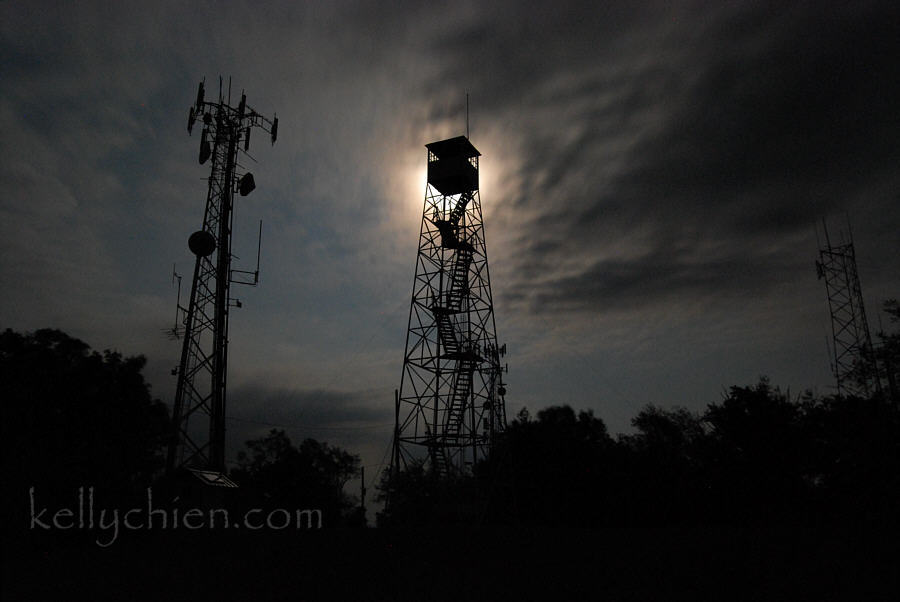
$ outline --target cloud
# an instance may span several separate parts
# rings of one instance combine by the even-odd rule
[[[392,415],[391,411],[372,403],[372,393],[368,391],[343,391],[332,389],[282,389],[247,383],[233,389],[230,394],[234,408],[235,417],[250,420],[262,420],[276,423],[283,422],[310,429],[318,428],[368,426],[382,422]]]
[[[344,391],[332,389],[290,389],[273,387],[248,382],[229,391],[229,407],[227,423],[229,455],[233,457],[243,446],[246,441],[264,436],[272,429],[284,430],[294,443],[299,444],[304,438],[313,438],[361,455],[363,463],[371,466],[380,461],[393,429],[393,410],[377,394],[370,391]],[[377,474],[377,470],[371,470],[370,475]]]

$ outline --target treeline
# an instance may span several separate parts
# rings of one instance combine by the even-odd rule
[[[308,438],[295,445],[283,430],[272,429],[266,437],[245,442],[245,450],[238,452],[238,465],[230,471],[230,477],[238,483],[243,493],[244,507],[261,509],[286,508],[315,508],[322,511],[324,525],[331,527],[363,527],[365,520],[358,498],[343,491],[345,484],[359,474],[361,462],[359,456],[327,443]]]
[[[612,437],[600,417],[565,406],[543,408],[533,417],[523,410],[497,440],[490,459],[477,465],[471,477],[437,480],[422,463],[382,480],[379,497],[389,503],[378,518],[378,525],[469,524],[568,526],[632,526],[856,523],[894,521],[900,497],[900,408],[885,395],[863,399],[802,395],[793,399],[764,379],[754,386],[735,387],[701,413],[648,406],[633,419],[634,433]],[[166,404],[153,397],[141,373],[146,360],[109,351],[99,352],[58,330],[43,330],[22,334],[7,330],[0,334],[0,441],[6,494],[1,505],[8,525],[29,525],[29,488],[34,487],[42,504],[64,506],[73,504],[79,488],[93,486],[108,506],[125,508],[145,498],[147,486],[163,490],[164,449],[171,427]],[[265,437],[247,443],[230,475],[240,484],[240,500],[249,507],[321,507],[329,526],[365,524],[357,499],[342,490],[359,470],[359,456],[310,438],[294,444],[283,431],[272,431]],[[900,366],[900,334],[882,335],[882,353],[892,352],[893,366]],[[896,301],[885,305],[895,323],[900,316]]]
[[[546,407],[533,418],[523,410],[497,442],[490,460],[477,466],[474,476],[445,481],[433,478],[422,463],[381,482],[381,495],[389,504],[378,520],[383,525],[419,525],[433,523],[468,523],[574,527],[747,525],[894,524],[900,496],[900,409],[881,395],[869,399],[802,396],[794,400],[764,379],[754,386],[732,387],[720,402],[710,404],[703,413],[647,406],[632,421],[635,433],[611,437],[602,420],[588,411],[576,412],[569,406]]]
[[[44,329],[23,335],[8,329],[0,333],[0,439],[4,485],[2,512],[11,525],[28,527],[29,489],[34,488],[38,504],[75,505],[79,488],[93,487],[110,506],[125,504],[157,480],[164,466],[162,453],[169,433],[168,409],[160,400],[153,398],[141,372],[146,362],[142,356],[126,357],[113,351],[96,352],[83,342],[55,329]]]
[[[84,342],[53,328],[23,334],[7,329],[0,333],[0,439],[4,496],[0,503],[5,525],[13,532],[28,531],[32,514],[32,487],[36,508],[78,508],[80,495],[86,501],[92,487],[97,507],[118,508],[146,507],[148,487],[153,489],[155,504],[165,506],[176,498],[191,504],[179,483],[200,483],[194,476],[182,474],[167,480],[164,456],[172,428],[167,405],[153,396],[142,374],[146,361],[143,356],[125,357],[114,351],[95,352]],[[359,456],[310,438],[295,444],[283,431],[274,430],[264,437],[246,443],[229,475],[240,484],[230,502],[245,508],[320,508],[325,526],[362,525],[358,500],[342,491],[345,483],[359,472]]]

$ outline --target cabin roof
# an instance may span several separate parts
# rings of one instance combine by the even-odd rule
[[[462,156],[466,158],[480,156],[481,154],[471,143],[465,136],[459,136],[457,137],[431,143],[425,145],[438,159]]]

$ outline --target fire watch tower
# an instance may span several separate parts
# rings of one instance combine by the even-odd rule
[[[445,477],[470,471],[474,463],[488,455],[495,436],[506,428],[502,358],[505,354],[505,346],[498,347],[478,182],[479,152],[465,136],[426,144],[428,161],[427,180],[400,388],[395,401],[395,427],[391,464],[391,475],[414,459],[425,459],[434,475]]]
[[[195,104],[190,109],[187,129],[190,134],[196,124],[201,126],[199,161],[201,165],[211,161],[207,196],[201,229],[190,235],[188,246],[196,257],[188,306],[179,308],[183,315],[183,332],[176,325],[175,334],[183,337],[181,360],[175,371],[177,381],[173,413],[173,432],[167,453],[167,474],[183,467],[222,473],[225,467],[225,422],[229,309],[241,305],[230,293],[230,283],[254,285],[258,283],[259,263],[255,272],[232,269],[231,243],[235,192],[246,197],[255,187],[254,177],[239,162],[239,154],[248,155],[251,130],[255,127],[269,133],[272,145],[277,139],[278,119],[267,119],[248,106],[243,92],[237,108],[230,105],[230,82],[227,101],[223,96],[221,77],[218,98],[213,101],[205,100],[204,82],[200,83]]]

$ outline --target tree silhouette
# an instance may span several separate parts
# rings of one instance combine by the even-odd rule
[[[143,356],[125,357],[113,351],[92,352],[88,345],[58,330],[44,329],[28,334],[20,334],[8,329],[0,335],[0,393],[2,412],[3,475],[15,495],[3,497],[11,513],[20,514],[28,508],[28,488],[33,486],[41,499],[48,503],[61,500],[70,505],[80,487],[95,487],[98,496],[110,503],[141,495],[163,467],[162,451],[168,431],[168,417],[165,405],[152,397],[141,373],[146,361]]]
[[[316,508],[322,510],[324,524],[331,526],[347,523],[358,501],[343,492],[344,484],[359,473],[360,459],[340,448],[308,438],[295,447],[283,430],[272,429],[266,437],[245,442],[247,449],[238,453],[238,466],[230,474],[244,489],[248,490],[256,503],[268,508]]]
[[[501,464],[496,470],[511,471],[510,480],[514,487],[515,505],[519,514],[538,524],[555,525],[577,525],[602,519],[602,512],[597,512],[603,502],[600,498],[608,493],[604,488],[612,459],[613,443],[602,420],[589,411],[577,413],[569,406],[551,406],[538,412],[535,420],[515,420],[498,444],[498,452],[506,458],[506,466]],[[506,507],[510,502],[494,508]]]
[[[385,505],[384,509],[376,515],[378,527],[419,526],[427,524],[431,519],[437,492],[436,478],[425,470],[424,460],[412,461],[405,469],[393,475],[386,471],[382,473],[375,499]]]
[[[692,521],[698,509],[696,493],[700,487],[699,454],[705,433],[699,417],[683,408],[667,410],[649,404],[631,421],[638,433],[618,437],[619,448],[617,474],[614,486],[618,488],[620,501],[617,508],[623,520],[638,522],[645,524],[675,524]]]
[[[806,480],[814,486],[815,507],[820,519],[829,522],[841,521],[870,522],[896,521],[896,508],[900,500],[900,413],[895,405],[882,398],[874,397],[870,399],[832,397],[823,399],[808,399],[803,405],[806,451]]]
[[[732,387],[722,403],[709,405],[702,420],[710,428],[702,443],[702,471],[710,496],[711,519],[744,524],[761,520],[770,521],[788,520],[797,501],[805,499],[805,484],[801,469],[803,442],[800,407],[792,402],[776,387],[772,387],[765,377],[754,387]]]
[[[484,522],[507,524],[520,521],[519,516],[527,516],[527,522],[546,525],[574,525],[599,520],[596,495],[604,493],[600,485],[608,473],[613,444],[604,423],[589,411],[575,413],[570,406],[553,406],[539,411],[535,421],[523,410],[495,443],[492,455],[476,466],[472,476],[440,481],[425,470],[421,461],[392,476],[385,473],[379,486],[379,499],[388,500],[389,506],[379,517],[379,525],[420,525],[426,523],[453,523],[474,524]]]

